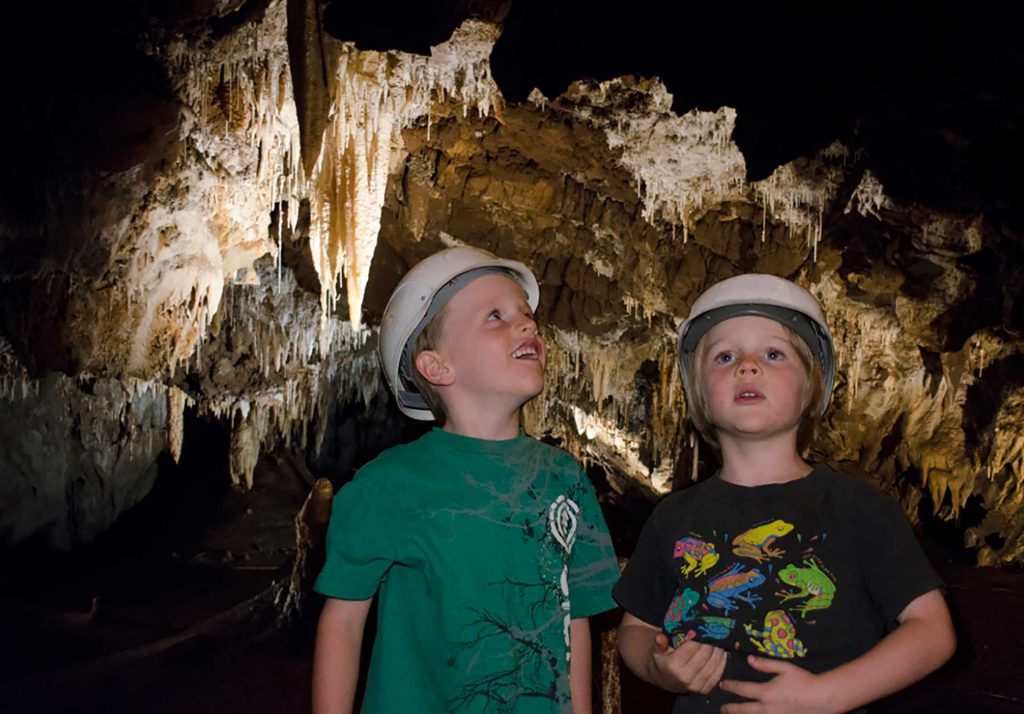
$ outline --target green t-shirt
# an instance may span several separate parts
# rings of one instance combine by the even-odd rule
[[[344,599],[368,599],[379,591],[377,633],[371,660],[363,712],[569,712],[569,618],[586,617],[616,607],[609,592],[620,574],[607,530],[590,482],[567,453],[521,434],[511,440],[489,441],[460,436],[436,428],[413,443],[392,448],[362,468],[335,498],[328,535],[328,558],[314,588],[324,595]]]

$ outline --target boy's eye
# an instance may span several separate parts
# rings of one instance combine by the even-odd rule
[[[782,351],[777,349],[772,348],[767,350],[765,354],[766,358],[770,361],[776,361],[784,359],[785,355]]]
[[[730,363],[733,359],[733,355],[728,352],[723,352],[718,354],[713,358],[713,362],[720,364],[726,364]]]
[[[494,309],[488,314],[487,319],[490,320],[501,320],[501,315],[500,310]]]

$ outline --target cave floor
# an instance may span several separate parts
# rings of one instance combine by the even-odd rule
[[[304,486],[292,477],[264,478],[250,491],[232,491],[224,496],[217,528],[201,529],[186,542],[142,541],[58,573],[14,567],[20,584],[0,583],[0,712],[40,714],[62,712],[115,714],[141,711],[150,713],[299,712],[309,711],[312,620],[285,631],[277,627],[274,599],[278,584],[288,580],[294,544],[292,518],[302,503]],[[950,561],[929,550],[948,586],[947,594],[958,629],[959,647],[954,659],[933,677],[874,707],[870,711],[1024,712],[1024,571],[980,569]],[[669,712],[669,699],[623,672],[621,712]],[[607,629],[614,625],[614,616],[595,620],[595,627]]]

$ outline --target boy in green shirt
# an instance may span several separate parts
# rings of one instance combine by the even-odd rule
[[[387,306],[381,328],[379,357],[402,412],[415,419],[435,419],[444,424],[412,443],[391,448],[362,468],[335,498],[328,537],[328,559],[314,587],[327,598],[318,629],[314,668],[314,711],[318,714],[352,711],[364,625],[374,595],[378,594],[378,617],[363,712],[591,712],[589,616],[615,607],[610,592],[619,571],[592,487],[569,454],[525,436],[520,429],[520,407],[543,389],[545,349],[532,314],[540,297],[536,279],[525,265],[463,246],[443,251],[417,264],[398,284]]]

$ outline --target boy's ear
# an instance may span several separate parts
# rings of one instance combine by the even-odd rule
[[[431,384],[437,386],[450,386],[454,381],[455,377],[454,370],[442,357],[439,353],[433,350],[424,350],[416,355],[414,362],[416,368],[423,377]]]

